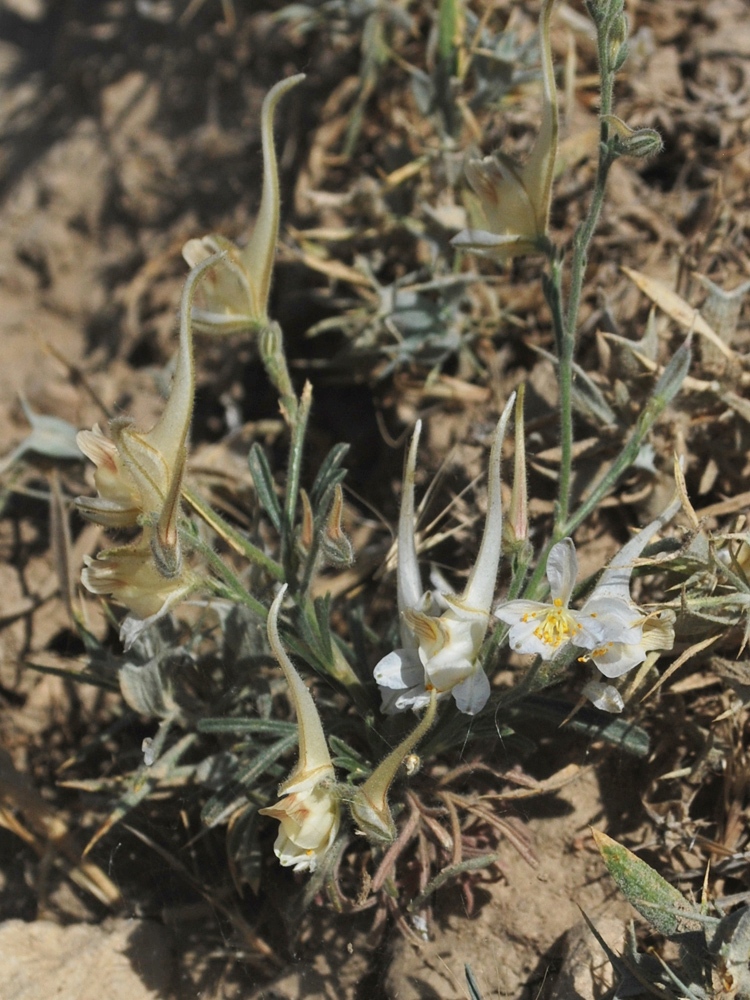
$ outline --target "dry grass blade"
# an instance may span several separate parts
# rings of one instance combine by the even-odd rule
[[[76,884],[106,906],[117,908],[122,904],[122,898],[119,890],[97,864],[84,859],[65,822],[40,795],[27,779],[16,770],[10,757],[5,751],[0,750],[0,799],[10,807],[21,811],[32,829],[28,829],[6,809],[2,810],[2,825],[33,847],[40,857],[47,857],[51,851],[64,857],[69,867],[64,866],[67,876]]]
[[[648,699],[653,693],[664,685],[668,679],[690,659],[695,655],[707,648],[717,641],[722,636],[718,635],[713,635],[693,645],[683,652],[641,699],[642,702]]]
[[[503,801],[525,799],[535,797],[559,790],[577,779],[588,769],[576,764],[570,764],[543,781],[535,781],[528,786],[507,791],[486,793],[480,796],[480,800],[488,800]]]
[[[637,287],[661,309],[676,322],[688,330],[692,329],[708,340],[729,360],[734,360],[735,354],[718,336],[696,309],[690,306],[683,298],[660,281],[626,266],[622,266],[622,271],[635,283]]]
[[[462,860],[462,841],[460,821],[457,810],[450,794],[444,792],[440,792],[439,797],[444,804],[448,812],[451,826],[451,832],[453,843],[453,848],[451,860],[451,866],[459,865]]]
[[[396,839],[386,852],[370,884],[371,893],[379,892],[392,870],[398,858],[412,838],[416,835],[420,820],[420,813],[413,805],[410,816]]]
[[[50,527],[51,547],[60,587],[60,593],[72,625],[81,619],[74,602],[74,589],[71,553],[72,546],[68,513],[62,494],[58,469],[53,468],[50,474]]]
[[[538,861],[530,849],[529,845],[517,830],[506,820],[480,805],[475,801],[453,794],[454,801],[468,812],[492,826],[505,837],[532,868],[538,868]]]

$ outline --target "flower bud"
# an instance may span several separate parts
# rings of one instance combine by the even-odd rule
[[[307,492],[304,488],[300,488],[300,498],[302,506],[302,520],[299,535],[298,542],[305,555],[309,553],[312,547],[314,539],[314,517],[310,500]]]
[[[402,763],[411,756],[415,747],[433,724],[436,715],[437,699],[435,690],[432,689],[427,710],[415,729],[387,756],[364,783],[356,790],[350,805],[352,817],[359,831],[375,843],[390,843],[395,839],[396,829],[387,799],[390,787]]]
[[[612,148],[616,156],[629,156],[637,158],[645,158],[659,153],[663,148],[663,142],[659,133],[654,129],[649,128],[633,129],[615,115],[604,115],[603,120],[609,125],[613,139]]]
[[[354,554],[351,542],[343,529],[342,520],[344,506],[342,484],[335,485],[333,501],[327,519],[321,546],[324,557],[328,563],[334,566],[347,567],[351,566],[354,561]]]
[[[525,385],[521,384],[518,389],[515,406],[515,441],[514,474],[509,516],[506,528],[506,541],[512,551],[516,552],[523,548],[528,538],[528,492],[525,441],[524,407]]]
[[[629,31],[628,19],[626,13],[620,13],[613,21],[609,30],[608,43],[608,51],[611,69],[615,72],[619,70],[627,59],[628,51],[628,46],[627,42]]]

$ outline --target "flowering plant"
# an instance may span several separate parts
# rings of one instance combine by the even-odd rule
[[[383,697],[383,711],[391,713],[409,708],[417,710],[426,706],[434,689],[439,700],[451,693],[460,712],[472,715],[482,710],[489,697],[491,687],[478,657],[488,626],[502,544],[501,451],[506,428],[515,398],[512,394],[496,427],[489,463],[488,504],[484,533],[478,555],[462,595],[422,592],[414,533],[414,483],[417,448],[421,426],[417,425],[406,462],[398,536],[398,603],[402,646],[382,658],[373,670]]]
[[[593,675],[582,690],[599,710],[622,712],[625,698],[615,681],[673,647],[675,613],[631,596],[631,575],[650,542],[678,510],[673,503],[616,554],[589,593],[578,601],[575,532],[639,459],[653,425],[682,385],[692,358],[689,337],[660,373],[613,460],[580,498],[572,482],[574,447],[573,411],[585,389],[602,406],[611,442],[620,429],[605,393],[574,364],[579,300],[589,247],[610,163],[635,149],[634,139],[610,113],[615,57],[602,65],[601,157],[595,197],[571,248],[569,278],[548,234],[558,128],[550,30],[553,0],[543,0],[540,19],[542,114],[535,145],[524,167],[499,154],[469,163],[466,172],[483,210],[486,229],[465,230],[453,243],[499,260],[534,251],[547,257],[546,294],[557,353],[560,442],[555,502],[540,514],[527,466],[522,384],[508,396],[483,461],[487,472],[487,505],[478,551],[463,588],[425,589],[420,569],[415,520],[415,485],[422,421],[417,419],[405,462],[397,535],[396,601],[386,598],[386,628],[399,639],[374,655],[377,604],[355,524],[360,516],[344,486],[346,446],[337,443],[313,470],[306,453],[314,396],[309,382],[298,392],[290,375],[281,327],[270,315],[269,294],[279,228],[279,181],[272,127],[278,103],[302,78],[296,75],[272,87],[262,107],[263,196],[252,235],[244,251],[216,234],[188,241],[182,252],[191,266],[182,300],[179,345],[172,391],[156,426],[144,433],[123,418],[79,434],[79,446],[95,464],[96,497],[78,499],[80,513],[109,530],[128,530],[131,540],[85,560],[82,582],[91,593],[112,597],[130,610],[122,631],[128,658],[118,673],[130,706],[159,718],[159,728],[143,759],[151,780],[204,781],[211,792],[200,819],[209,827],[225,823],[235,879],[256,889],[264,870],[258,860],[267,833],[280,866],[307,875],[301,897],[308,903],[324,890],[347,913],[368,905],[369,891],[391,907],[399,857],[419,844],[416,909],[424,908],[437,879],[466,875],[490,861],[476,845],[512,832],[487,798],[452,789],[451,755],[471,741],[533,732],[534,694],[562,679],[577,687],[577,674],[568,669],[577,655]],[[196,388],[192,329],[205,332],[250,331],[279,404],[273,452],[266,453],[259,433],[248,454],[254,508],[214,504],[185,478]],[[188,639],[165,616],[189,595],[202,597],[200,622]],[[608,0],[607,23],[598,24],[604,53],[620,45],[622,3]],[[502,451],[515,407],[513,487],[503,495]],[[538,658],[519,680],[509,650]],[[208,765],[183,752],[215,738]],[[133,780],[123,812],[132,807],[144,783]],[[212,660],[204,651],[216,632],[223,644]],[[356,900],[342,889],[357,871]],[[190,664],[192,685],[180,684],[183,664]],[[283,474],[271,464],[280,451],[287,457]],[[191,729],[179,741],[172,737],[177,726]],[[403,322],[422,323],[415,307]],[[625,725],[610,719],[611,731],[622,735]],[[724,570],[741,567],[742,552]],[[284,762],[298,745],[297,763]],[[516,386],[516,368],[504,372]]]

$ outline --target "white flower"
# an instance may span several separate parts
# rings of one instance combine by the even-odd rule
[[[418,440],[421,424],[417,424],[406,461],[399,523],[397,588],[402,647],[386,655],[375,667],[374,675],[383,696],[382,710],[388,714],[412,708],[416,712],[428,705],[433,690],[440,699],[452,694],[460,711],[470,715],[481,711],[489,697],[490,685],[478,659],[488,625],[502,545],[502,513],[500,472],[502,442],[515,397],[514,393],[505,408],[497,426],[490,457],[487,517],[479,553],[462,595],[433,594],[422,589],[414,535],[414,481]]]
[[[585,649],[593,649],[601,645],[608,636],[609,622],[601,619],[597,612],[575,611],[568,607],[577,574],[577,556],[572,538],[565,538],[553,546],[548,557],[546,571],[550,586],[550,604],[523,599],[514,600],[498,607],[495,612],[496,616],[510,626],[509,643],[516,652],[539,655],[545,660],[551,659],[569,643]],[[617,606],[608,602],[601,606],[616,615]]]
[[[293,866],[295,871],[314,871],[335,840],[340,826],[340,800],[335,789],[335,774],[320,719],[311,695],[282,646],[278,629],[278,614],[287,588],[284,584],[270,608],[267,625],[270,645],[284,673],[297,717],[299,732],[299,761],[289,777],[279,788],[280,800],[272,806],[259,810],[262,815],[267,815],[279,821],[280,827],[273,850],[283,866]]]
[[[589,657],[603,675],[611,679],[620,677],[645,661],[650,652],[672,649],[674,641],[674,613],[669,610],[647,614],[635,604],[630,595],[630,580],[635,563],[653,537],[674,515],[681,505],[678,498],[627,543],[610,561],[583,610],[598,617],[606,626],[606,641],[591,650]]]

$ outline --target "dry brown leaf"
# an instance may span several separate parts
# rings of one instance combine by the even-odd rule
[[[621,269],[636,285],[639,289],[672,319],[686,329],[691,329],[708,340],[729,360],[734,360],[735,354],[718,336],[701,315],[698,310],[693,308],[679,295],[662,282],[623,265]]]

